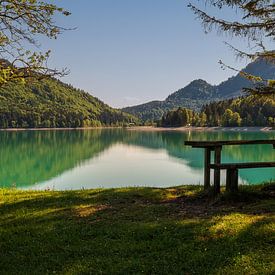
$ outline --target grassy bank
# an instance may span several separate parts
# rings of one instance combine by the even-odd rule
[[[47,273],[66,274],[184,274],[272,274],[275,270],[273,262],[274,256],[274,211],[275,207],[274,192],[269,188],[257,187],[246,187],[241,196],[233,197],[223,196],[215,200],[206,199],[201,193],[200,187],[184,187],[165,189],[142,188],[56,192],[27,192],[0,190],[0,274],[43,274]]]

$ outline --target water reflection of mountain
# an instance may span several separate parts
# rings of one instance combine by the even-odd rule
[[[96,156],[109,147],[113,143],[108,131],[102,135],[102,130],[94,131],[33,131],[11,132],[0,132],[0,142],[1,146],[0,151],[0,181],[1,187],[9,187],[14,185],[19,186],[30,186],[36,183],[48,180],[61,174],[65,171],[69,170],[79,165],[84,161]]]
[[[126,131],[122,129],[103,129],[105,130],[65,131],[35,131],[13,132],[0,132],[1,153],[0,164],[0,185],[8,187],[13,185],[20,186],[30,186],[36,183],[44,182],[76,167],[85,161],[96,157],[113,145],[119,143],[127,144],[155,150],[165,150],[172,157],[186,161],[192,169],[203,169],[203,151],[200,149],[194,149],[184,146],[184,140],[203,140],[254,139],[263,139],[274,138],[274,133],[250,132],[186,132],[182,133],[178,132],[152,132]],[[228,146],[223,152],[223,162],[266,161],[274,160],[275,152],[271,146]],[[275,178],[274,169],[267,169],[262,175],[257,171],[241,172],[242,177],[252,182]]]
[[[186,160],[191,167],[196,168],[202,168],[202,164],[199,160],[203,158],[203,154],[202,150],[193,150],[192,148],[184,146],[184,141],[190,139],[189,135],[188,133],[170,132],[149,132],[129,131],[129,133],[123,137],[123,142],[126,144],[139,146],[151,149],[157,149],[161,150],[165,149],[170,156],[181,159]]]

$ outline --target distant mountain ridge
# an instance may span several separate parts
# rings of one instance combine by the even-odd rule
[[[245,88],[252,87],[253,83],[244,78],[239,74],[232,77],[216,86],[208,83],[204,80],[200,79],[193,81],[185,87],[171,94],[163,101],[152,101],[144,104],[123,108],[122,111],[135,115],[144,121],[149,120],[157,120],[161,118],[163,114],[169,110],[179,107],[182,107],[198,111],[200,110],[202,106],[211,102],[232,98],[242,95],[242,89]],[[243,71],[253,75],[259,76],[265,79],[275,79],[275,64],[268,63],[262,59],[259,59],[247,65]]]

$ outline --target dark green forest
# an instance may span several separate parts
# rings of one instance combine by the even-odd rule
[[[81,90],[74,88],[70,85],[65,84],[58,80],[50,78],[26,84],[10,83],[0,88],[0,128],[59,128],[70,127],[74,128],[79,127],[117,126],[127,126],[138,123],[138,119],[131,115],[112,108],[105,104],[100,100]]]
[[[227,127],[234,126],[266,126],[275,127],[275,103],[274,96],[263,97],[251,96],[243,97],[215,102],[204,105],[200,113],[184,108],[178,108],[167,112],[158,123],[159,126],[167,127],[194,126],[223,126]]]

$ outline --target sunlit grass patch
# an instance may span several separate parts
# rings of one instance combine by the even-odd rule
[[[246,214],[233,213],[225,216],[219,217],[217,217],[213,219],[213,224],[209,229],[210,234],[214,237],[217,237],[236,236],[246,229],[250,226],[263,219],[263,216],[248,215]]]
[[[73,213],[78,217],[83,218],[91,216],[95,214],[100,211],[102,211],[109,208],[108,207],[107,205],[81,205],[76,207],[75,206]]]

